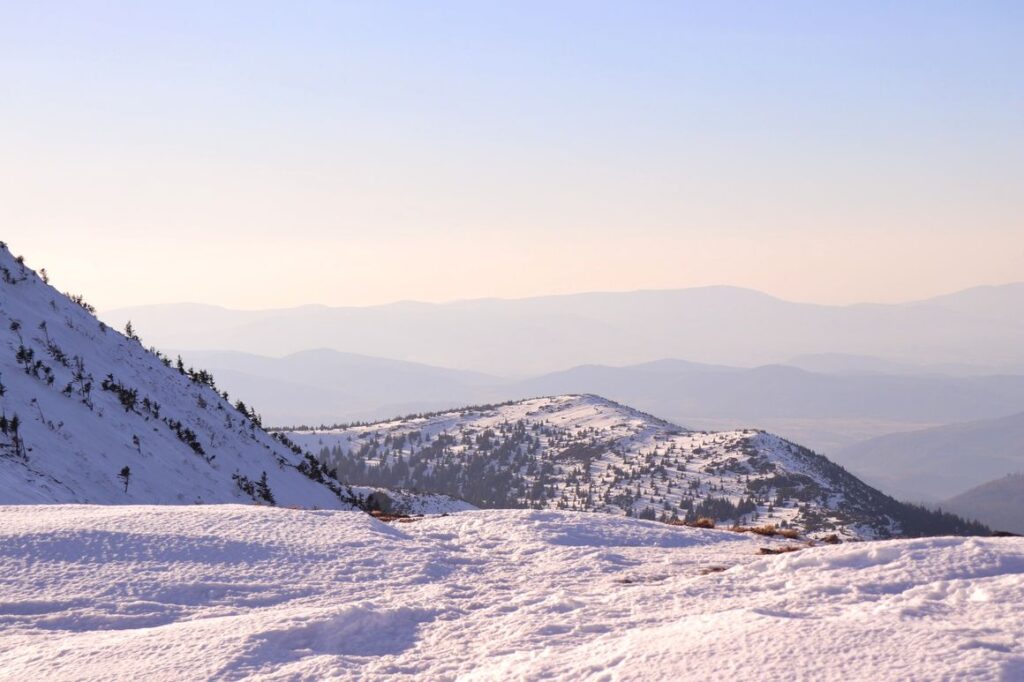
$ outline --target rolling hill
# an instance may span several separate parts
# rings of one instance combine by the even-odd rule
[[[287,436],[304,448],[318,453],[322,462],[342,479],[359,484],[409,487],[459,496],[484,509],[525,507],[600,512],[671,521],[712,517],[722,524],[770,524],[819,536],[836,535],[857,539],[929,534],[983,533],[987,530],[948,516],[905,505],[868,486],[826,458],[776,436],[759,431],[695,432],[594,395],[563,395],[327,429],[290,431]]]

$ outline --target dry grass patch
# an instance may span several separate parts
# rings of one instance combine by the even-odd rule
[[[713,529],[715,528],[715,519],[708,517],[702,517],[692,521],[688,521],[676,519],[665,521],[668,525],[700,528]]]
[[[729,530],[733,532],[742,533],[752,533],[767,537],[782,537],[788,539],[798,539],[800,535],[798,530],[787,528],[779,528],[773,524],[766,524],[761,526],[751,527],[736,525],[731,526]]]
[[[422,520],[422,516],[413,517],[407,514],[382,512],[377,510],[369,512],[369,514],[376,519],[383,522],[391,522],[408,523]]]
[[[792,545],[785,545],[787,546],[775,547],[763,547],[759,548],[759,554],[766,555],[775,555],[799,551],[804,548],[803,547]]]
[[[702,568],[700,571],[700,575],[707,575],[721,572],[725,571],[729,567],[718,565],[713,565]]]

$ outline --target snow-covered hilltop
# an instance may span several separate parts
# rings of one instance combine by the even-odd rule
[[[757,431],[696,432],[593,395],[566,395],[404,418],[367,425],[289,432],[288,437],[315,454],[343,480],[364,484],[413,487],[460,496],[479,506],[493,508],[524,507],[607,512],[663,520],[713,518],[720,524],[771,524],[815,535],[865,539],[909,535],[984,533],[985,528],[898,502],[869,486],[825,458],[779,437]]]
[[[170,504],[255,501],[305,507],[350,508],[347,490],[327,478],[317,463],[261,429],[258,416],[246,407],[236,408],[214,388],[212,378],[204,372],[192,370],[147,350],[138,339],[127,337],[96,320],[88,303],[61,294],[0,244],[0,503],[37,503]]]

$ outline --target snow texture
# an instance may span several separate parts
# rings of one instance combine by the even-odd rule
[[[523,506],[679,518],[703,509],[700,503],[721,500],[737,505],[745,501],[751,510],[727,517],[710,510],[695,515],[716,517],[720,524],[774,524],[821,537],[835,533],[846,538],[867,539],[900,535],[899,504],[821,456],[772,434],[751,430],[714,432],[692,431],[592,394],[540,398],[338,428],[288,432],[288,437],[307,450],[317,453],[330,469],[336,467],[343,479],[354,475],[343,461],[365,463],[371,471],[403,460],[409,470],[429,471],[454,461],[485,460],[485,467],[511,469],[520,487],[519,496],[494,507]],[[404,482],[349,479],[354,482],[429,487],[411,474]]]
[[[250,415],[241,413],[209,385],[164,362],[139,342],[101,324],[87,309],[51,287],[0,245],[0,408],[6,421],[17,416],[20,425],[16,433],[8,426],[0,435],[0,503],[186,504],[220,502],[268,502],[264,497],[250,493],[265,471],[269,493],[279,505],[327,508],[352,508],[335,491],[303,474],[304,458],[264,432]],[[130,469],[127,482],[119,475],[126,465]]]
[[[786,680],[1018,680],[1024,678],[1024,538],[931,538],[809,547],[775,557],[758,554],[761,547],[780,548],[794,543],[723,531],[694,529],[607,515],[525,510],[474,511],[387,525],[359,512],[297,510],[251,506],[52,506],[0,507],[0,680],[198,679],[339,680],[650,680],[683,679]]]

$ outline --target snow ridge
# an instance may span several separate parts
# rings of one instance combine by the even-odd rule
[[[751,430],[716,432],[691,431],[595,395],[562,395],[390,420],[374,424],[287,432],[289,438],[314,453],[343,480],[361,484],[413,487],[460,496],[483,508],[523,507],[603,512],[670,521],[712,517],[721,525],[770,524],[820,537],[836,534],[839,538],[863,539],[942,534],[985,534],[987,529],[955,518],[902,504],[869,486],[824,457],[772,434]]]

